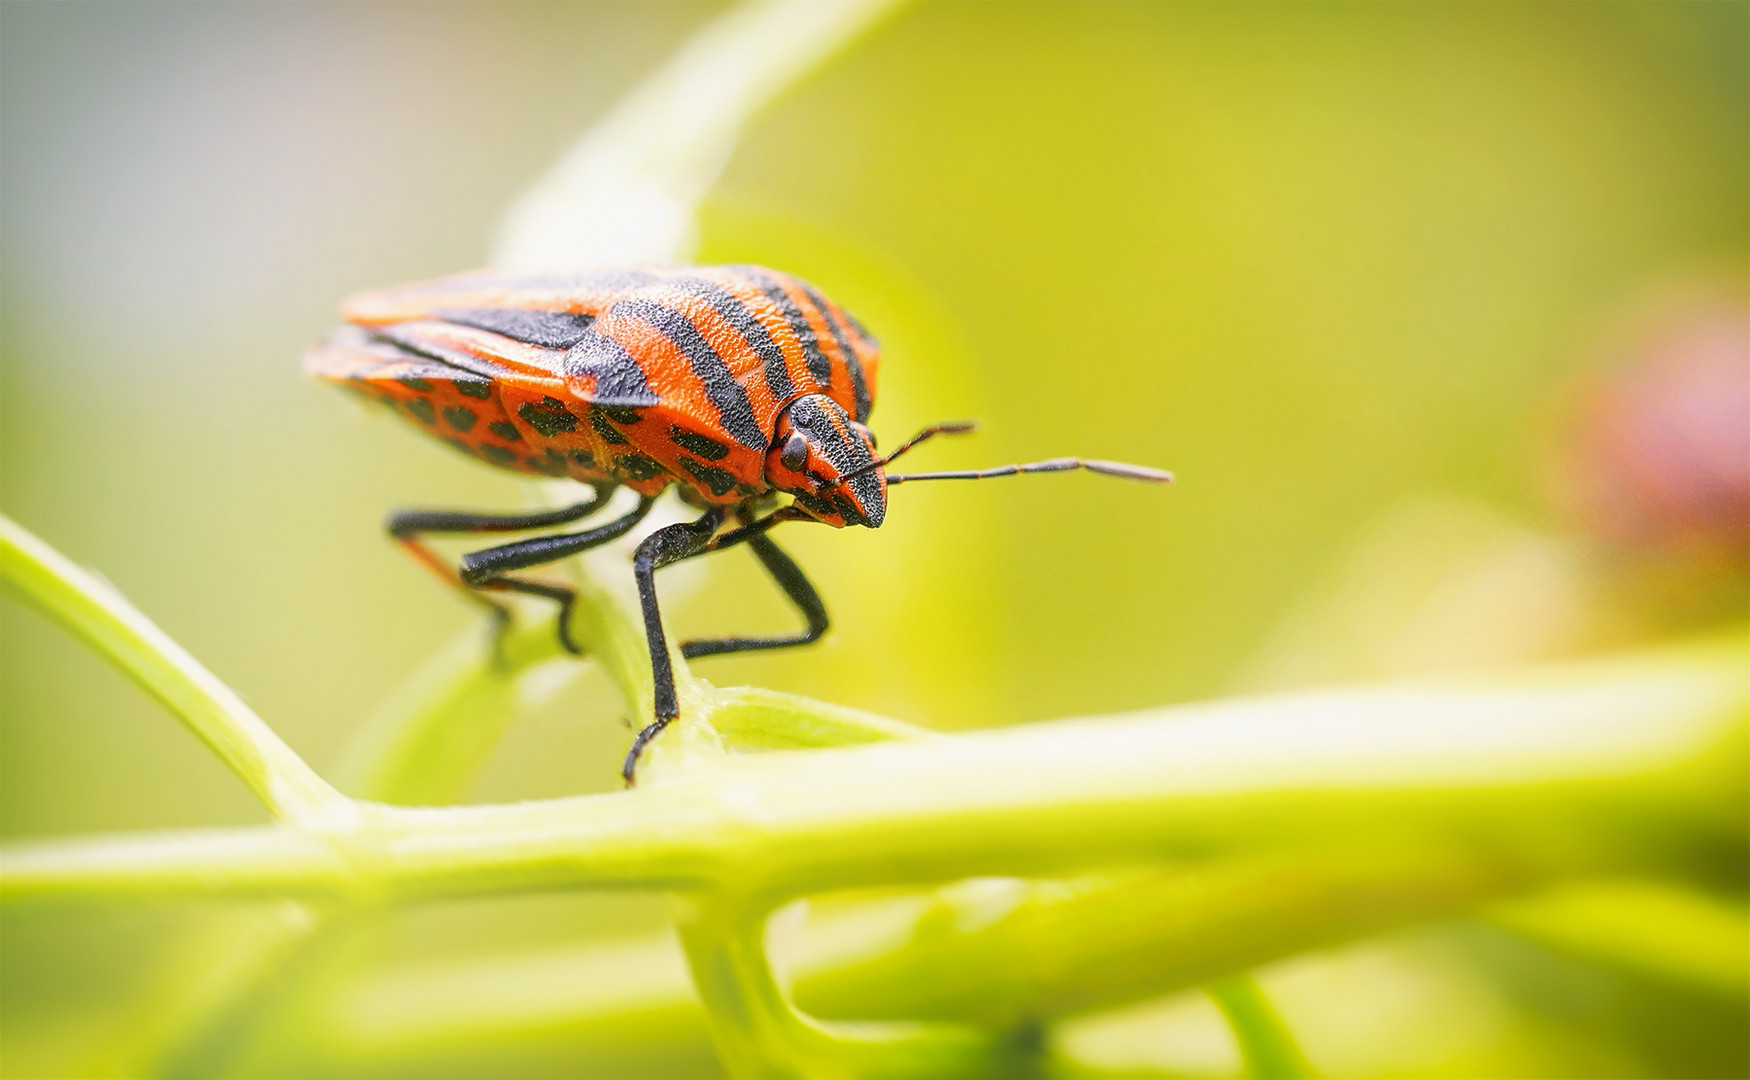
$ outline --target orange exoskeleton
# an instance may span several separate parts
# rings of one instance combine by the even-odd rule
[[[504,616],[507,610],[476,590],[530,592],[559,602],[559,641],[576,652],[566,626],[574,594],[565,586],[510,575],[604,543],[630,531],[671,484],[702,516],[656,530],[639,544],[633,561],[654,673],[654,719],[638,733],[622,769],[630,783],[641,749],[679,712],[653,572],[676,561],[745,542],[805,617],[808,628],[793,634],[683,642],[684,657],[802,645],[817,640],[829,626],[824,604],[799,568],[766,533],[785,520],[879,527],[885,519],[889,486],[918,479],[965,479],[1080,468],[1144,481],[1167,482],[1171,474],[1141,466],[1068,458],[981,470],[898,475],[885,471],[889,462],[930,436],[971,430],[968,423],[934,424],[882,458],[867,423],[876,393],[879,346],[858,321],[805,282],[773,270],[745,266],[653,267],[571,274],[466,274],[350,298],[343,307],[349,324],[307,354],[306,369],[388,403],[411,422],[474,458],[515,472],[576,479],[594,489],[588,499],[558,511],[513,515],[411,510],[390,515],[388,530],[421,561]],[[579,532],[536,537],[468,554],[454,570],[421,542],[425,533],[531,531],[582,520],[623,484],[641,497],[625,516]]]

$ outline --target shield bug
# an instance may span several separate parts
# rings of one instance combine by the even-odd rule
[[[886,517],[888,488],[899,483],[1082,469],[1152,483],[1172,480],[1163,470],[1069,457],[979,470],[900,474],[886,471],[894,460],[930,437],[971,430],[967,422],[931,425],[883,457],[867,424],[876,393],[879,346],[856,319],[800,279],[765,268],[744,265],[629,269],[575,274],[468,274],[352,297],[342,306],[348,324],[306,354],[306,370],[386,402],[410,422],[479,461],[526,474],[571,478],[591,488],[590,496],[562,510],[509,515],[411,509],[390,515],[387,530],[421,562],[505,618],[509,611],[484,593],[521,591],[557,601],[559,641],[575,653],[566,625],[575,594],[562,585],[513,575],[627,534],[668,486],[702,513],[694,520],[655,530],[637,546],[633,563],[654,675],[654,717],[636,736],[622,768],[630,784],[641,749],[679,714],[676,691],[654,580],[656,569],[712,551],[746,543],[807,622],[799,633],[683,642],[685,658],[803,645],[817,640],[830,625],[820,597],[795,562],[767,534],[777,524],[794,521],[878,528]],[[630,513],[591,528],[530,538],[467,554],[454,569],[422,542],[426,533],[527,532],[579,522],[601,508],[619,485],[640,496]]]

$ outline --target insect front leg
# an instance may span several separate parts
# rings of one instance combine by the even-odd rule
[[[655,531],[640,544],[634,557],[634,568],[652,665],[654,709],[654,720],[638,732],[623,764],[622,775],[628,785],[632,784],[637,761],[644,747],[679,714],[678,697],[658,600],[654,585],[654,574],[657,569],[710,550],[712,538],[725,519],[726,511],[722,508],[713,508],[693,522],[676,524]]]
[[[746,536],[744,540],[734,540],[735,533],[726,534],[712,549],[718,549],[744,541],[753,551],[772,578],[806,619],[806,629],[794,633],[752,637],[730,637],[682,642],[682,655],[689,659],[706,656],[798,646],[812,643],[824,635],[830,625],[828,614],[818,593],[792,558],[762,532]]]
[[[634,565],[653,668],[655,719],[638,733],[623,763],[622,776],[628,785],[633,783],[637,762],[644,747],[678,716],[678,698],[654,583],[654,571],[675,562],[741,543],[765,542],[755,551],[810,620],[807,641],[818,637],[827,626],[824,606],[792,560],[762,535],[782,521],[807,519],[803,511],[787,507],[759,519],[717,536],[727,511],[715,507],[694,522],[670,526],[652,533],[637,549]],[[744,645],[690,652],[691,646],[723,644],[709,641],[682,644],[684,657],[749,648],[777,647],[772,644]],[[725,639],[729,642],[757,641],[762,639]],[[776,555],[776,561],[768,561],[765,551]],[[783,640],[777,644],[798,644],[802,641]],[[801,588],[792,591],[798,581]]]

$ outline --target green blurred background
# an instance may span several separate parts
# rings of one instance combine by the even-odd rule
[[[808,652],[700,662],[704,678],[795,690],[945,729],[1130,709],[1248,689],[1557,656],[1744,616],[1743,588],[1731,569],[1673,583],[1603,546],[1565,506],[1561,447],[1582,389],[1671,311],[1739,309],[1750,239],[1750,7],[1740,3],[1650,4],[935,4],[905,9],[758,119],[704,210],[701,261],[761,261],[808,277],[867,322],[886,345],[874,425],[889,445],[930,419],[978,416],[983,433],[918,452],[932,466],[991,464],[1075,453],[1172,467],[1181,483],[1160,491],[1075,475],[900,489],[879,532],[797,529],[788,539],[837,619],[830,639]],[[523,487],[303,378],[297,362],[349,292],[477,266],[502,209],[558,152],[718,7],[710,5],[7,5],[0,18],[0,509],[110,580],[236,689],[321,770],[400,679],[476,617],[385,542],[378,523],[391,506],[520,507]],[[263,820],[251,797],[153,704],[56,630],[9,600],[0,608],[0,835],[9,838]],[[7,915],[0,1021],[16,1076],[127,1008],[181,913]],[[611,788],[627,733],[608,685],[589,675],[529,711],[479,779],[474,798],[504,800]],[[661,909],[638,897],[590,904],[541,900],[420,914],[400,929],[405,954],[426,957],[655,925]],[[729,555],[670,621],[687,633],[786,625],[794,619],[743,555]]]

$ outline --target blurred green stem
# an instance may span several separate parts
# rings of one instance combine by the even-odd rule
[[[1001,1040],[971,1027],[906,1022],[825,1024],[798,1012],[773,972],[765,940],[770,905],[753,898],[718,892],[679,897],[678,929],[717,1050],[729,1074],[739,1077],[980,1077],[1006,1074],[1007,1054]]]
[[[1245,974],[1211,982],[1207,991],[1227,1019],[1236,1036],[1249,1075],[1257,1080],[1301,1080],[1314,1074],[1286,1026],[1255,980]]]
[[[793,999],[813,1017],[937,1021],[1014,1031],[1188,989],[1256,966],[1405,926],[1457,916],[1497,898],[1521,896],[1535,906],[1545,879],[1480,859],[1458,861],[1436,851],[1360,852],[1347,858],[1262,856],[1096,879],[964,884],[923,896],[866,902],[836,914],[812,916],[794,963]],[[316,1027],[342,1061],[364,1058],[412,1072],[460,1053],[495,1061],[507,1072],[530,1043],[551,1050],[557,1040],[569,1055],[608,1057],[625,1052],[629,1031],[671,1046],[706,1040],[706,1019],[668,935],[521,956],[482,958],[371,975],[330,1000]],[[1719,989],[1733,1000],[1742,1000],[1742,918],[1703,940],[1684,944],[1684,954],[1711,948],[1713,969],[1737,971],[1741,982]]]

